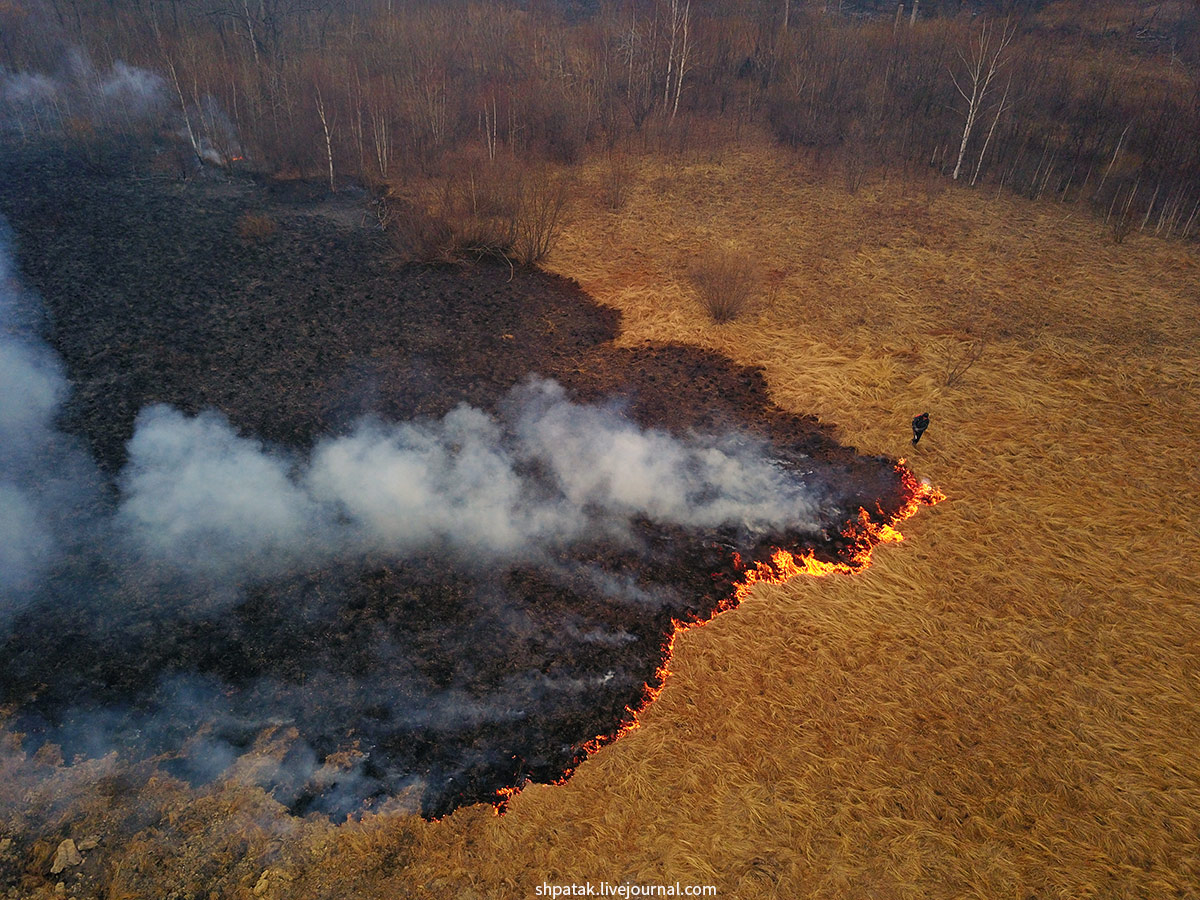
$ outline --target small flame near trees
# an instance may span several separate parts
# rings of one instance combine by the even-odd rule
[[[896,465],[905,502],[894,515],[887,517],[880,510],[874,518],[866,509],[860,509],[858,517],[847,525],[841,533],[848,547],[839,561],[818,560],[810,549],[798,555],[783,548],[776,549],[769,559],[748,566],[734,553],[735,566],[744,573],[707,619],[686,620],[672,619],[672,631],[665,642],[663,660],[645,686],[639,703],[626,709],[626,718],[614,733],[599,735],[581,744],[576,764],[640,726],[640,715],[664,691],[676,639],[683,630],[705,625],[722,612],[735,608],[760,584],[782,584],[798,576],[825,577],[832,575],[852,575],[869,567],[875,547],[881,544],[902,542],[904,538],[897,526],[914,515],[923,506],[932,506],[946,499],[943,492],[915,475],[902,458]],[[500,788],[492,802],[497,815],[504,815],[512,799],[525,785]],[[572,767],[554,784],[562,784],[574,773]],[[879,523],[876,518],[887,518]]]

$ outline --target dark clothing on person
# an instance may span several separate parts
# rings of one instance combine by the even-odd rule
[[[930,419],[929,413],[925,412],[913,418],[912,423],[913,434],[912,445],[916,446],[929,425]]]

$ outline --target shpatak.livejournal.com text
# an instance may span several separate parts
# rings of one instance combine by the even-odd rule
[[[629,898],[652,897],[717,897],[716,886],[674,883],[670,884],[618,884],[585,882],[573,884],[555,884],[544,883],[536,888],[535,896],[552,898],[592,896],[596,897]]]

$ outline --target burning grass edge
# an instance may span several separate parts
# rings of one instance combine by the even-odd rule
[[[902,458],[894,465],[901,481],[904,503],[889,517],[877,505],[875,517],[864,508],[860,508],[858,517],[847,524],[841,533],[848,543],[843,558],[832,562],[817,559],[811,549],[799,555],[778,547],[768,559],[746,563],[734,552],[734,567],[744,574],[707,617],[687,620],[672,618],[670,633],[664,642],[662,660],[651,679],[644,685],[642,695],[636,706],[626,707],[626,715],[614,733],[598,735],[582,744],[573,762],[553,784],[562,786],[588,757],[640,727],[642,713],[660,696],[666,685],[676,639],[682,631],[707,625],[720,614],[736,608],[748,597],[757,583],[782,584],[797,576],[820,577],[857,574],[870,566],[874,549],[881,544],[898,543],[905,539],[897,526],[915,515],[922,506],[933,506],[946,499],[946,495],[927,480],[918,477]],[[528,778],[520,784],[499,789],[490,802],[497,817],[506,814],[510,801],[532,781]]]

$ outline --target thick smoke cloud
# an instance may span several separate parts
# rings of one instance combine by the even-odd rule
[[[519,555],[524,549],[578,534],[583,526],[581,514],[557,497],[544,495],[533,481],[523,475],[499,422],[478,410],[462,406],[437,423],[390,426],[375,423],[362,425],[349,437],[325,442],[317,448],[306,480],[313,495],[334,508],[352,524],[356,539],[377,550],[396,552],[442,545],[463,555],[480,554],[490,557]]]
[[[306,527],[317,520],[316,506],[290,478],[288,461],[281,455],[269,455],[258,442],[237,436],[222,416],[209,412],[191,419],[167,406],[153,406],[140,413],[129,447],[129,462],[119,479],[123,499],[116,515],[118,530],[127,546],[146,560],[215,579],[282,574],[318,548],[319,536],[306,534]]]
[[[735,525],[756,532],[785,527],[815,529],[816,510],[810,487],[770,460],[763,445],[730,436],[708,441],[682,441],[664,432],[641,429],[609,408],[568,403],[561,385],[540,381],[517,394],[517,428],[523,456],[546,465],[563,495],[575,508],[599,510],[622,519],[641,515],[655,522],[705,528]]]
[[[513,392],[499,418],[463,405],[436,422],[394,424],[365,420],[348,435],[321,441],[306,461],[237,434],[223,417],[209,411],[193,418],[159,405],[140,414],[120,483],[122,499],[116,522],[127,547],[146,561],[205,578],[232,579],[277,575],[347,555],[369,553],[397,557],[433,549],[489,564],[520,559],[588,537],[621,537],[637,517],[661,524],[711,528],[816,530],[817,509],[811,489],[766,457],[759,445],[730,438],[704,444],[638,428],[611,409],[573,404],[555,382],[534,381]]]

